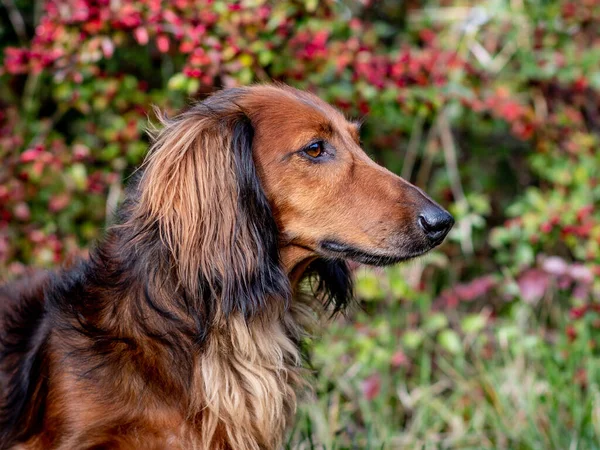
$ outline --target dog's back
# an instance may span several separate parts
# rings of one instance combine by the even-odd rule
[[[44,291],[50,281],[49,273],[37,270],[16,281],[0,287],[0,449],[9,448],[14,439],[32,432],[35,427],[40,425],[39,420],[43,414],[45,395],[45,382],[43,358],[44,348],[48,335],[48,329],[44,303]]]

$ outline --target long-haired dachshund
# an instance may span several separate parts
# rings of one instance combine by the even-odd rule
[[[360,148],[358,127],[316,96],[284,86],[256,86],[221,91],[171,120],[166,118],[136,179],[130,185],[117,222],[86,260],[58,273],[40,273],[5,286],[0,293],[0,449],[219,449],[250,450],[278,448],[296,407],[296,392],[303,380],[299,344],[320,309],[342,310],[352,296],[351,279],[345,260],[384,266],[418,256],[440,244],[454,223],[449,214],[417,188],[371,161]]]

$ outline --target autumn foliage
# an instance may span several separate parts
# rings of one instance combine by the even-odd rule
[[[534,311],[547,301],[559,306],[539,333],[570,342],[584,335],[595,356],[600,354],[594,339],[600,336],[600,34],[600,4],[597,0],[496,2],[494,7],[472,2],[287,0],[283,1],[155,0],[14,0],[0,5],[0,279],[16,276],[28,265],[50,267],[85,253],[85,249],[111,221],[128,176],[141,161],[149,143],[145,133],[154,104],[171,113],[219,88],[275,80],[314,91],[350,116],[364,121],[362,136],[364,148],[383,164],[427,190],[454,213],[457,223],[448,243],[409,276],[374,271],[359,278],[359,292],[373,314],[381,310],[368,299],[427,299],[427,307],[441,312],[457,309],[479,314],[478,331],[510,316],[514,305],[527,304]],[[434,331],[439,344],[451,354],[468,333],[449,322]],[[391,371],[409,370],[411,345],[390,352]],[[369,372],[360,381],[369,400],[382,395],[380,375]],[[424,320],[421,309],[403,322],[401,334],[420,330]]]

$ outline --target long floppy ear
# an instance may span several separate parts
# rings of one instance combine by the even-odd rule
[[[353,283],[351,271],[346,262],[341,260],[335,260],[317,259],[310,264],[304,274],[308,278],[309,284],[315,297],[321,300],[326,308],[333,308],[332,315],[344,310],[353,299]]]
[[[172,120],[163,120],[164,128],[158,135],[150,151],[139,186],[138,217],[145,223],[144,227],[158,229],[161,241],[168,251],[179,284],[188,300],[203,302],[204,313],[228,315],[236,311],[249,318],[264,310],[270,298],[283,308],[290,295],[289,282],[279,262],[277,228],[255,169],[252,152],[253,128],[250,121],[234,102],[217,100],[200,104]]]

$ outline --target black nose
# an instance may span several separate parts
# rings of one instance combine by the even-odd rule
[[[419,216],[418,221],[420,226],[430,240],[435,242],[436,244],[441,242],[450,230],[454,224],[454,219],[448,212],[441,208],[432,205],[425,208]]]

